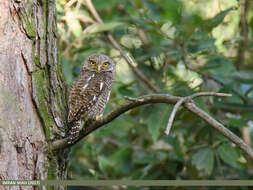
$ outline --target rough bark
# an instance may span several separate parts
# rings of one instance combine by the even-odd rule
[[[62,75],[61,68],[57,59],[56,20],[55,2],[51,0],[1,0],[0,3],[0,164],[0,180],[9,180],[22,179],[27,180],[65,178],[65,154],[57,152],[51,152],[48,142],[64,136],[64,126],[66,115],[66,88],[62,79]],[[13,187],[11,189],[33,189],[33,187]]]

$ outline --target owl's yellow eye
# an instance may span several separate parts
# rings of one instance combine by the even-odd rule
[[[90,61],[90,65],[93,66],[97,65],[96,64],[94,61]]]
[[[104,67],[108,67],[109,65],[109,63],[107,62],[103,64]]]

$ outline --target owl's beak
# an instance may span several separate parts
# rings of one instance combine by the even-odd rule
[[[97,72],[100,72],[101,70],[101,65],[98,65],[97,68]]]

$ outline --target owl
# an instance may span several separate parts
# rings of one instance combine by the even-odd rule
[[[77,79],[74,82],[70,89],[69,96],[68,104],[69,108],[68,120],[69,134],[69,139],[68,143],[70,144],[74,142],[78,136],[81,129],[81,122],[84,121],[97,120],[102,117],[105,107],[109,99],[115,75],[115,65],[113,61],[107,56],[99,53],[88,56],[83,63],[81,72]]]

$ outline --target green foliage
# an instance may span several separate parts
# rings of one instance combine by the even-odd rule
[[[224,162],[231,166],[235,168],[241,169],[243,168],[241,163],[239,163],[239,159],[240,155],[238,153],[235,148],[230,145],[226,144],[219,146],[218,150],[217,150],[220,157]]]
[[[192,157],[192,161],[193,165],[195,165],[197,169],[202,170],[200,169],[204,169],[207,174],[210,175],[212,172],[214,164],[214,155],[212,150],[208,148],[204,148],[197,151]]]
[[[196,105],[224,124],[234,133],[251,144],[253,119],[252,99],[253,95],[252,54],[253,47],[252,34],[252,14],[247,14],[249,34],[246,47],[241,47],[243,37],[240,33],[240,11],[237,0],[202,1],[158,0],[109,0],[105,1],[93,0],[94,6],[104,21],[105,25],[98,25],[93,16],[81,0],[74,1],[58,0],[57,6],[59,21],[58,25],[60,37],[61,60],[68,85],[70,85],[80,72],[81,64],[85,57],[95,52],[102,52],[111,56],[117,64],[117,71],[115,84],[112,91],[110,100],[106,108],[106,113],[125,102],[124,96],[136,97],[145,94],[153,93],[136,77],[126,63],[105,36],[104,32],[111,32],[119,44],[132,58],[137,68],[163,93],[185,96],[202,91],[210,91],[230,93],[234,96],[229,98],[203,97],[194,99]],[[106,126],[94,132],[73,148],[70,168],[73,178],[84,179],[232,179],[245,179],[252,178],[252,161],[247,159],[246,155],[206,123],[183,108],[178,110],[170,135],[166,137],[164,133],[172,107],[164,104],[152,104],[139,107],[131,110],[117,118]],[[219,2],[219,6],[215,7],[215,2]],[[244,51],[244,60],[240,55]]]

